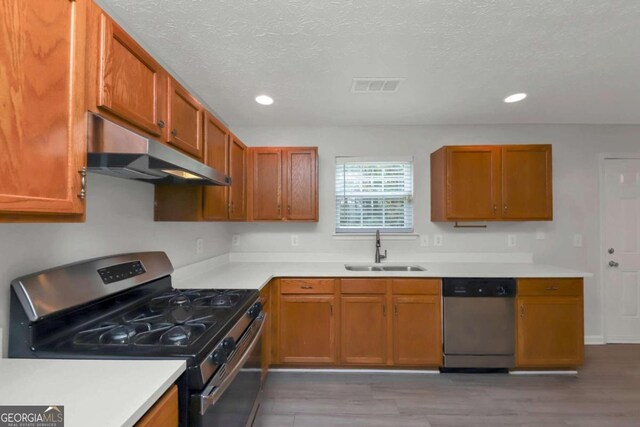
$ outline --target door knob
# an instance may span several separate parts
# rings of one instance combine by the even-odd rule
[[[618,267],[619,265],[619,263],[612,260],[611,262],[610,260],[608,265],[611,267]]]
[[[609,254],[614,254],[615,251],[614,248],[609,248],[608,251]]]

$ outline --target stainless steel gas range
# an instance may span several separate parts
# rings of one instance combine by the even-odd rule
[[[66,358],[185,359],[188,368],[179,383],[180,426],[210,426],[243,427],[251,425],[259,404],[260,379],[261,339],[265,315],[260,304],[258,290],[178,290],[171,287],[172,265],[164,252],[145,252],[111,256],[75,263],[19,278],[12,282],[10,309],[9,357],[24,358]]]

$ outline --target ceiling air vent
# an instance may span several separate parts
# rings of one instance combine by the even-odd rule
[[[352,93],[390,93],[397,92],[399,85],[403,78],[353,78],[351,90]]]

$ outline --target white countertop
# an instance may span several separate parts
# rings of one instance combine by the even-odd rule
[[[0,359],[0,405],[64,405],[65,427],[101,426],[106,427],[132,426],[144,415],[185,370],[186,366],[184,361],[170,360],[67,360],[27,359]]]
[[[345,263],[329,262],[215,262],[203,261],[203,262],[179,269],[174,276],[173,286],[177,288],[224,289],[260,289],[275,277],[409,277],[415,278],[434,277],[497,277],[530,278],[560,278],[591,277],[591,273],[577,271],[555,266],[530,263],[488,263],[480,262],[458,263],[451,262],[437,263],[401,263],[405,265],[414,265],[423,267],[427,271],[411,272],[358,272],[345,270]],[[381,265],[399,265],[399,263],[384,263]],[[365,265],[370,264],[354,263]]]

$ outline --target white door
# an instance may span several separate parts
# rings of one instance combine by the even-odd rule
[[[614,343],[640,343],[640,159],[606,159],[604,167],[605,180],[604,191],[605,210],[604,227],[604,248],[605,272],[604,276],[606,341]]]

